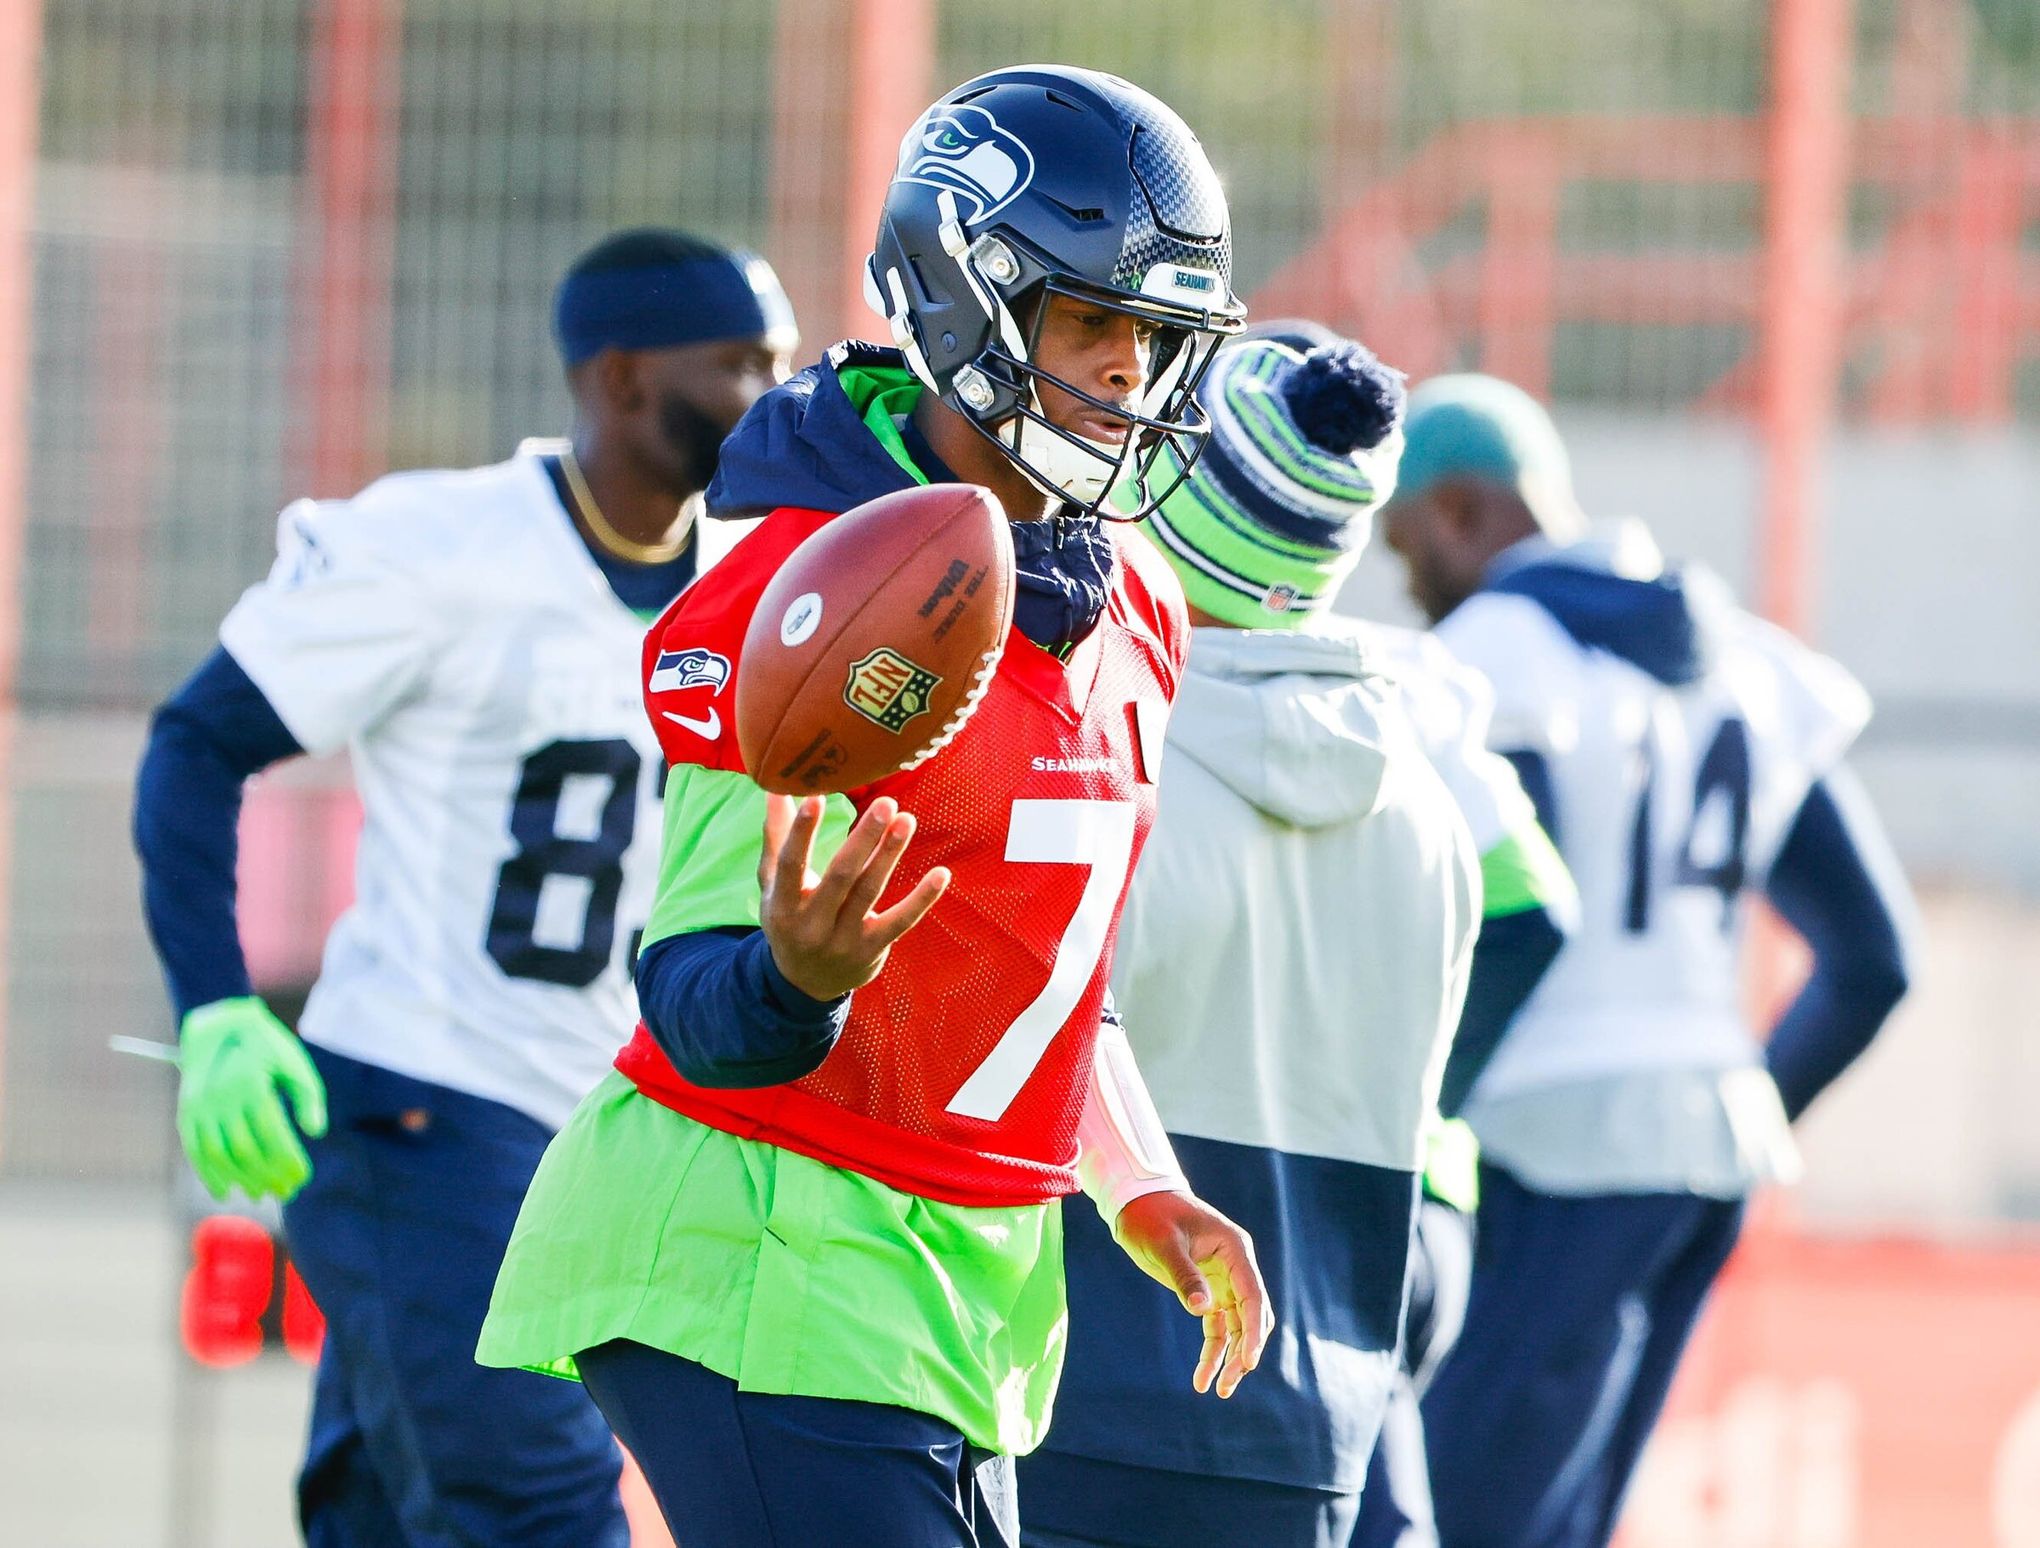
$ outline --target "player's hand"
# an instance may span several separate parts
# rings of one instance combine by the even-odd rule
[[[1113,1227],[1116,1239],[1141,1270],[1176,1293],[1186,1311],[1202,1319],[1205,1341],[1191,1381],[1198,1393],[1209,1391],[1216,1375],[1218,1397],[1229,1398],[1245,1375],[1257,1366],[1274,1325],[1274,1316],[1248,1233],[1192,1194],[1171,1191],[1146,1194],[1126,1203]]]
[[[216,1001],[190,1011],[181,1024],[177,1124],[181,1145],[204,1187],[221,1201],[237,1186],[251,1198],[292,1196],[310,1176],[311,1166],[297,1131],[316,1137],[326,1132],[325,1088],[303,1044],[258,998],[250,996]],[[296,1125],[286,1112],[279,1088],[288,1094]]]
[[[882,970],[891,946],[924,916],[950,883],[946,868],[932,867],[900,901],[882,912],[874,911],[914,833],[915,819],[889,798],[879,797],[862,813],[821,875],[811,869],[813,845],[825,808],[824,798],[768,795],[760,869],[760,923],[778,969],[793,986],[816,1000],[832,1000],[870,982]]]

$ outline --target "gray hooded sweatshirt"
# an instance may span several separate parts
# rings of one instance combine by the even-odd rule
[[[1077,1455],[1340,1490],[1360,1487],[1394,1366],[1406,1257],[1428,1122],[1460,1008],[1481,904],[1476,847],[1449,791],[1428,760],[1404,694],[1364,632],[1307,633],[1197,629],[1168,733],[1157,816],[1119,927],[1113,994],[1165,1127],[1194,1186],[1251,1231],[1278,1303],[1275,1341],[1256,1374],[1225,1406],[1194,1397],[1180,1373],[1195,1356],[1196,1323],[1143,1285],[1103,1230],[1067,1212],[1072,1343],[1049,1447]],[[1175,1454],[1156,1456],[1158,1434]]]

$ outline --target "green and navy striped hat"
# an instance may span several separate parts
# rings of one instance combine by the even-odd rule
[[[1149,532],[1178,573],[1190,603],[1218,620],[1241,627],[1295,628],[1329,605],[1371,536],[1373,511],[1393,493],[1401,447],[1402,377],[1357,343],[1339,338],[1315,348],[1300,349],[1266,336],[1223,347],[1198,392],[1213,429],[1192,471],[1149,518]],[[1171,444],[1150,481],[1165,488],[1182,467]]]

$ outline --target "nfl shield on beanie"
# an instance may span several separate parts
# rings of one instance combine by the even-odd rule
[[[1238,627],[1296,627],[1327,606],[1357,561],[1371,533],[1373,511],[1392,494],[1401,447],[1402,377],[1359,344],[1342,339],[1304,352],[1264,337],[1222,348],[1198,393],[1213,425],[1204,453],[1149,520],[1150,533],[1176,570],[1194,607]],[[1171,447],[1154,483],[1163,488],[1181,471]]]

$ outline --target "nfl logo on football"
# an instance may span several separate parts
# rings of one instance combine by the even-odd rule
[[[928,711],[930,695],[942,679],[889,648],[882,647],[851,665],[843,697],[850,707],[890,731],[899,732],[911,718]]]

